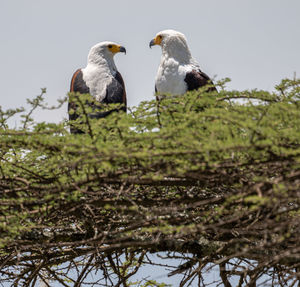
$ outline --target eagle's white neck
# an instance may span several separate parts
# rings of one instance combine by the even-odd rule
[[[190,64],[193,60],[189,49],[186,42],[182,40],[174,39],[176,40],[170,39],[169,39],[167,43],[162,44],[162,61],[166,59],[172,58],[177,62],[182,65],[186,64]]]
[[[117,72],[117,69],[112,56],[108,55],[107,54],[105,58],[98,54],[96,57],[89,55],[88,59],[88,63],[86,68],[82,69],[83,75],[83,79],[86,83],[90,90],[90,94],[98,101],[101,102],[105,98],[106,94],[106,90],[108,86],[112,81]]]
[[[104,58],[99,55],[96,57],[92,56],[94,55],[89,55],[88,60],[88,66],[92,66],[100,68],[101,70],[105,70],[109,71],[113,74],[115,74],[117,70],[113,57],[114,56],[107,56]]]

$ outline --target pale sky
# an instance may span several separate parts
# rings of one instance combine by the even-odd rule
[[[31,98],[40,93],[40,88],[47,87],[47,102],[54,103],[68,92],[72,75],[77,68],[84,67],[90,47],[99,42],[107,40],[116,42],[126,47],[127,55],[121,54],[115,55],[115,62],[125,81],[129,106],[137,105],[140,101],[153,99],[154,80],[160,60],[161,51],[159,46],[149,49],[149,42],[157,32],[166,29],[174,29],[180,31],[186,35],[193,56],[199,63],[203,71],[211,77],[218,79],[229,77],[233,80],[227,87],[231,89],[250,89],[254,88],[271,90],[284,77],[293,77],[294,72],[300,73],[300,0],[182,0],[127,0],[104,1],[100,0],[53,0],[49,1],[37,0],[0,0],[0,32],[1,36],[0,57],[1,68],[0,72],[1,86],[0,105],[7,108],[25,105],[27,98]],[[48,121],[59,121],[66,116],[66,106],[59,111],[37,113],[38,119]]]

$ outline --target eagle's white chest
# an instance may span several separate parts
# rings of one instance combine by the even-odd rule
[[[162,94],[168,93],[174,95],[181,95],[187,92],[187,85],[185,81],[184,82],[187,70],[187,67],[178,63],[178,62],[171,58],[163,60],[159,67],[156,79],[155,86],[156,84],[157,93]]]
[[[89,88],[91,96],[95,98],[99,102],[103,101],[106,96],[106,90],[108,85],[112,82],[113,78],[113,76],[109,68],[95,65],[88,65],[86,68],[82,69],[83,75],[83,79]]]

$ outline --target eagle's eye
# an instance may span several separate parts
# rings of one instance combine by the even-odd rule
[[[108,49],[109,47],[111,50],[112,46],[113,45],[108,45]]]
[[[158,35],[159,38],[162,39],[162,35]]]

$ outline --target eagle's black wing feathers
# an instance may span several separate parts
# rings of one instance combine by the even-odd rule
[[[70,92],[78,92],[82,94],[86,94],[90,93],[89,87],[88,87],[83,79],[83,74],[81,69],[78,69],[73,75],[71,82]]]
[[[73,74],[73,76],[71,81],[70,92],[78,92],[82,94],[88,94],[90,91],[88,87],[83,79],[83,74],[80,68]],[[76,112],[77,108],[77,106],[75,102],[70,102],[69,100],[68,104],[68,108],[69,120],[73,121],[77,119],[79,116]],[[71,133],[76,133],[74,134],[83,133],[82,131],[78,129],[71,125],[70,130]],[[70,113],[71,109],[74,112]]]
[[[122,77],[120,73],[118,72],[117,72],[115,77],[112,81],[106,88],[106,96],[103,100],[102,103],[109,104],[115,103],[119,103],[125,105],[120,109],[126,112],[127,104],[126,94],[124,82]],[[93,114],[93,116],[91,117],[97,118],[101,118],[105,117],[114,111],[118,111],[116,109],[108,111],[104,112],[102,112],[98,111],[97,113]]]
[[[106,97],[99,104],[103,103],[108,104],[113,103],[117,103],[124,104],[122,110],[126,112],[126,107],[127,103],[125,87],[123,79],[120,73],[117,72],[115,77],[111,83],[107,86],[106,91]],[[90,90],[83,79],[83,74],[80,68],[73,75],[71,82],[70,92],[77,92],[83,94],[89,94]],[[94,111],[88,116],[91,118],[101,118],[105,117],[115,110],[107,111],[101,111],[102,107],[96,103],[90,104]],[[70,102],[69,100],[68,106],[69,120],[75,120],[80,116],[76,112],[77,108],[78,108],[75,102]],[[83,133],[82,131],[76,128],[71,125],[70,129],[71,133]],[[75,112],[70,113],[71,109]]]
[[[192,71],[187,73],[185,79],[183,80],[187,83],[188,91],[196,90],[208,84],[213,84],[213,83],[207,74],[206,74],[199,69],[200,70],[192,70]],[[217,91],[215,87],[213,86],[208,89],[208,91]]]
[[[123,111],[124,110],[126,113],[127,105],[127,97],[125,87],[124,81],[120,73],[118,72],[117,72],[115,77],[118,82],[119,82],[122,87],[122,102],[124,105]]]
[[[106,96],[104,100],[102,101],[105,103],[123,103],[126,104],[126,102],[124,103],[124,93],[125,89],[124,88],[124,83],[122,86],[122,78],[120,74],[118,73],[111,83],[107,86],[106,91]]]

